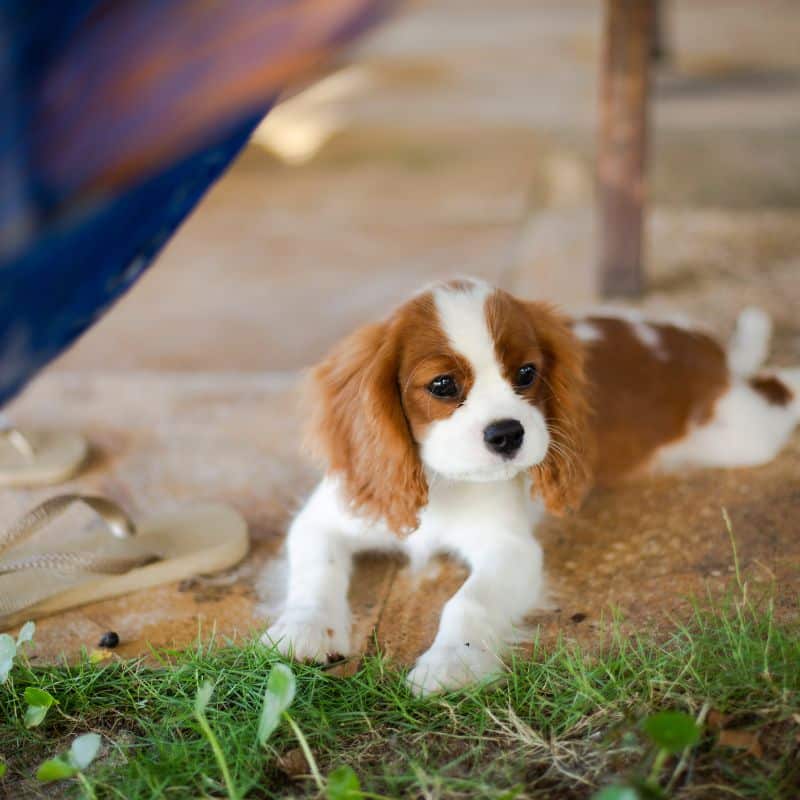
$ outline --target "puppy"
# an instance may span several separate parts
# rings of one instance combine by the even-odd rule
[[[770,320],[756,309],[744,312],[727,352],[707,334],[677,322],[650,323],[635,315],[569,319],[547,304],[523,301],[478,281],[455,281],[421,292],[382,322],[361,328],[342,342],[311,372],[310,444],[324,464],[327,473],[292,524],[288,537],[289,585],[285,609],[263,638],[299,660],[351,654],[348,585],[354,553],[366,550],[404,551],[416,564],[443,550],[466,561],[471,575],[444,607],[435,640],[409,673],[408,681],[418,693],[453,689],[495,673],[521,619],[543,599],[543,558],[533,530],[544,512],[558,514],[578,506],[591,484],[609,484],[648,468],[757,465],[774,458],[800,418],[800,370],[755,377],[767,350]]]

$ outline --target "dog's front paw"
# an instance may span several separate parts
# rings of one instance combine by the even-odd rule
[[[424,696],[432,693],[453,690],[499,675],[503,670],[502,660],[496,654],[482,647],[462,645],[458,646],[433,646],[421,656],[412,670],[408,674],[407,681],[412,691],[419,696]]]
[[[281,653],[298,661],[313,661],[321,663],[337,660],[350,654],[350,623],[346,616],[334,619],[330,614],[289,612],[282,614],[276,622],[262,635],[261,642],[269,646],[276,646]]]

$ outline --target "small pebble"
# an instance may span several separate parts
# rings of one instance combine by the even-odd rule
[[[326,660],[327,664],[336,664],[341,662],[345,660],[345,656],[339,653],[334,652],[326,654]]]
[[[296,747],[277,757],[277,768],[289,778],[295,780],[307,774],[310,770],[308,763],[301,749]]]
[[[105,648],[112,649],[118,646],[120,640],[118,634],[113,631],[108,631],[102,635],[98,645],[101,648]]]

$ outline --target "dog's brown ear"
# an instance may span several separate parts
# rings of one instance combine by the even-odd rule
[[[549,512],[559,515],[580,505],[591,484],[592,442],[590,435],[587,385],[584,370],[584,352],[582,344],[573,333],[567,319],[546,303],[527,303],[527,308],[533,320],[544,358],[541,375],[545,417],[551,441],[544,461],[532,469],[534,493],[540,493]]]
[[[307,440],[310,447],[323,461],[328,470],[342,481],[344,493],[354,509],[370,519],[383,519],[395,533],[407,533],[418,526],[418,511],[427,503],[428,488],[416,445],[412,438],[401,400],[398,376],[399,357],[397,337],[390,321],[363,327],[342,341],[311,373],[308,386],[309,424]]]

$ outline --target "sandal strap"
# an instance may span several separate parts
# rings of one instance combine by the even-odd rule
[[[0,555],[31,537],[75,503],[83,503],[99,515],[110,533],[116,538],[127,539],[136,536],[135,525],[119,505],[104,497],[80,494],[65,494],[49,498],[26,514],[0,536]],[[126,557],[110,556],[87,552],[76,551],[43,553],[0,562],[0,576],[32,570],[47,570],[64,575],[72,575],[84,572],[99,575],[119,575],[160,560],[159,556],[148,554]],[[0,628],[4,618],[38,602],[22,597],[9,597],[8,593],[0,592]]]
[[[133,569],[153,563],[159,560],[157,556],[149,555],[130,557],[106,557],[83,552],[56,552],[0,563],[0,576],[21,571],[39,569],[56,571],[62,574],[72,574],[86,572],[109,575],[119,575],[124,574]]]
[[[13,546],[21,543],[29,538],[54,519],[61,515],[72,505],[78,502],[82,502],[96,512],[105,522],[110,532],[118,539],[131,538],[136,532],[135,525],[118,504],[104,497],[80,494],[65,494],[55,496],[44,501],[22,517],[0,536],[0,555]]]
[[[32,509],[0,536],[0,554],[28,539],[46,525],[62,514],[73,504],[80,502],[88,506],[102,518],[111,534],[120,539],[132,538],[136,533],[135,525],[119,505],[104,497],[79,494],[65,494],[52,497]],[[56,552],[42,554],[0,563],[0,575],[32,569],[54,570],[63,573],[89,572],[103,574],[124,574],[132,569],[160,560],[154,555],[143,555],[132,557],[119,557],[101,556],[84,552]]]
[[[19,429],[12,427],[2,427],[0,430],[0,438],[5,439],[9,445],[28,461],[33,461],[36,456],[35,448],[30,440]]]

